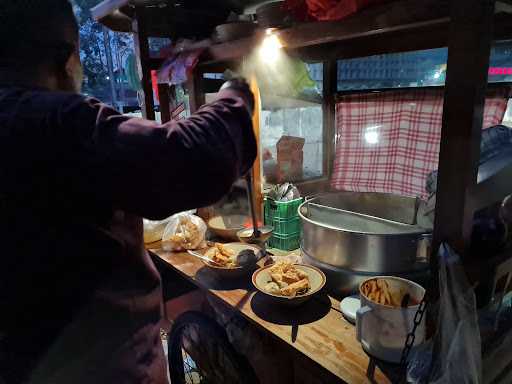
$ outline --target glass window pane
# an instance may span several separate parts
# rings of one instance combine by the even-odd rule
[[[260,137],[263,165],[263,173],[264,181],[268,184],[281,183],[287,181],[298,182],[322,177],[324,173],[323,120],[321,88],[323,76],[323,64],[305,64],[307,81],[300,80],[304,85],[299,93],[290,96],[273,94],[271,88],[267,87],[262,91],[261,137]]]
[[[436,86],[443,86],[445,81],[447,57],[447,47],[427,50],[372,56],[338,61],[338,91],[345,91],[371,89]],[[512,41],[495,42],[491,52],[489,71],[489,82],[512,82]]]

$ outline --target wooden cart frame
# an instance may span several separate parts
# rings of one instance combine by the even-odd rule
[[[477,271],[475,279],[486,279],[499,263],[510,256],[510,249],[484,262],[467,258],[470,241],[473,215],[477,211],[499,201],[512,192],[512,164],[505,168],[489,179],[477,185],[477,181],[483,111],[491,45],[494,40],[512,39],[512,1],[476,0],[453,0],[445,1],[425,0],[407,1],[401,0],[374,7],[341,22],[306,23],[279,30],[279,37],[286,50],[308,61],[323,62],[324,122],[324,143],[326,179],[314,182],[309,189],[326,188],[332,171],[335,104],[337,89],[337,60],[388,53],[448,47],[448,58],[443,111],[434,235],[431,260],[432,276],[437,276],[437,250],[440,243],[445,241],[452,245],[464,258],[468,271]],[[152,17],[167,0],[105,0],[92,10],[94,18],[115,31],[133,33],[144,95],[143,116],[150,119],[155,119],[153,94],[151,82],[151,70],[158,69],[163,61],[149,57],[148,37],[173,37],[172,26],[152,24]],[[202,54],[194,75],[187,83],[192,113],[205,102],[203,72],[221,72],[252,52],[261,40],[256,36],[211,46]],[[170,120],[169,100],[171,92],[168,86],[159,84],[160,108],[163,123]],[[255,183],[261,183],[257,177]]]

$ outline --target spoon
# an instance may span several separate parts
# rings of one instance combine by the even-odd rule
[[[401,303],[401,308],[407,308],[409,304],[411,298],[409,293],[406,293],[403,297]]]
[[[261,232],[259,231],[258,226],[255,209],[254,202],[253,188],[252,175],[252,170],[250,170],[246,175],[245,177],[247,185],[248,196],[253,226],[253,232],[251,237],[255,239],[257,239],[261,236]]]
[[[216,262],[211,259],[196,252],[189,250],[188,249],[188,253],[193,256],[207,262],[218,266],[225,267],[225,266],[221,264]]]

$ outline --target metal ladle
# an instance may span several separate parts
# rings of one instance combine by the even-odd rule
[[[252,238],[256,239],[260,239],[261,233],[259,229],[258,230],[258,225],[256,215],[254,203],[253,183],[252,180],[252,170],[251,170],[246,174],[245,179],[246,181],[248,194],[249,204],[252,219],[253,227]]]
[[[251,212],[252,223],[253,229],[244,229],[238,232],[237,234],[241,242],[252,244],[255,244],[259,246],[264,249],[265,242],[269,239],[273,232],[273,228],[268,226],[258,227],[255,208],[252,178],[252,172],[250,172],[245,176],[245,180],[247,184],[247,190],[250,210]]]

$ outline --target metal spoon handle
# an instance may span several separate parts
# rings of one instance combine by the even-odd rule
[[[258,228],[257,220],[256,215],[254,204],[254,199],[252,177],[252,170],[250,170],[246,175],[245,177],[247,185],[248,197],[250,210],[251,212],[253,227],[253,237],[255,238],[259,238],[261,234]]]
[[[202,255],[196,252],[190,250],[186,251],[191,255],[202,260],[216,265],[223,266],[223,265],[214,261],[209,258]]]

